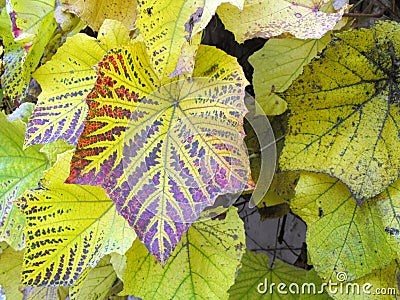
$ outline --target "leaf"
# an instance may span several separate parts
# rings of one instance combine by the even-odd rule
[[[44,52],[45,47],[50,40],[57,26],[53,16],[55,3],[51,0],[34,0],[30,1],[12,0],[8,0],[6,6],[6,10],[2,11],[1,29],[2,35],[5,34],[5,72],[1,78],[4,83],[6,94],[17,103],[23,100],[26,95],[30,80],[31,73],[35,70]]]
[[[295,292],[298,286],[300,292],[303,284],[306,284],[303,289],[308,292],[308,283],[311,293],[313,290],[313,284],[315,288],[315,295],[320,289],[321,280],[314,277],[314,281],[310,281],[308,275],[309,271],[292,266],[278,260],[275,261],[271,268],[269,258],[264,254],[247,251],[242,259],[242,267],[239,271],[235,284],[229,289],[230,299],[298,299],[300,293],[292,293],[291,291]],[[281,286],[286,285],[283,289],[283,293],[280,293],[277,287],[280,283]],[[326,292],[325,296],[321,295],[318,297],[312,296],[318,299],[328,299]],[[291,285],[293,289],[289,288]]]
[[[109,0],[65,0],[64,2],[65,10],[69,12],[74,13],[80,17],[83,21],[95,31],[99,31],[100,27],[106,19],[112,19],[121,22],[124,26],[130,30],[134,29],[137,16],[137,1]]]
[[[187,47],[188,40],[197,33],[205,28],[220,3],[229,1],[220,0],[216,1],[203,0],[199,1],[195,0],[176,0],[172,2],[159,1],[155,0],[138,1],[139,7],[139,15],[136,25],[140,32],[146,45],[150,59],[151,65],[154,69],[156,74],[161,80],[166,79],[173,73],[178,74],[184,74],[178,71],[183,66],[177,66],[179,58],[183,49]],[[230,0],[230,2],[241,7],[243,0]],[[198,39],[193,45],[200,42]]]
[[[7,299],[18,300],[23,298],[23,294],[19,291],[20,285],[19,280],[20,272],[22,264],[23,256],[23,251],[15,251],[10,247],[6,247],[2,252],[0,256],[0,286],[4,289]]]
[[[196,58],[197,62],[193,79],[178,80],[166,85],[161,85],[160,80],[152,69],[143,43],[139,42],[121,49],[111,50],[104,58],[99,67],[99,76],[93,91],[87,98],[89,113],[71,165],[71,173],[66,182],[102,186],[115,203],[119,212],[137,232],[139,238],[159,261],[164,264],[183,234],[206,207],[213,204],[218,195],[239,192],[252,187],[248,160],[243,141],[243,116],[247,111],[243,100],[246,81],[241,68],[234,58],[215,48],[207,46],[200,47]]]
[[[73,151],[68,151],[58,156],[57,164],[50,169],[46,171],[41,181],[41,188],[25,192],[16,203],[22,210],[27,222],[24,232],[27,238],[22,275],[22,284],[38,286],[49,285],[72,285],[86,267],[95,267],[99,260],[107,254],[116,251],[122,254],[129,248],[135,238],[135,234],[127,225],[125,220],[117,214],[114,205],[101,188],[81,185],[68,185],[63,183],[68,174],[68,167]]]
[[[33,0],[29,1],[17,0],[8,0],[6,3],[6,8],[7,12],[10,16],[12,23],[12,29],[14,40],[22,46],[28,51],[29,48],[35,44],[40,42],[40,34],[45,32],[43,26],[50,26],[52,30],[51,34],[54,32],[55,24],[53,17],[55,2],[50,0]]]
[[[201,18],[198,22],[194,23],[194,24],[191,37],[200,32],[204,29],[205,29],[207,25],[210,21],[213,16],[214,16],[217,9],[222,3],[228,3],[236,7],[241,11],[243,10],[244,2],[246,1],[242,0],[211,0],[213,1],[207,0],[203,0],[204,4],[204,7],[202,13]]]
[[[35,146],[26,150],[22,150],[25,126],[21,120],[13,121],[7,121],[4,113],[0,111],[0,241],[5,241],[16,250],[22,249],[24,245],[22,234],[22,229],[24,225],[24,220],[22,214],[14,207],[13,202],[16,199],[26,190],[36,187],[42,173],[48,166],[48,162],[45,155],[39,152],[41,146]]]
[[[58,155],[63,153],[69,150],[76,148],[69,144],[68,144],[62,140],[58,140],[53,142],[43,145],[39,152],[41,152],[45,154],[49,161],[51,166],[52,166],[56,163]]]
[[[62,139],[71,144],[76,145],[78,137],[82,133],[84,121],[87,114],[87,105],[84,100],[96,81],[96,71],[91,67],[97,64],[108,50],[119,45],[123,45],[129,43],[129,32],[122,24],[116,21],[107,20],[100,29],[97,40],[84,34],[78,34],[67,39],[64,45],[60,47],[52,59],[35,72],[34,77],[39,83],[43,91],[40,95],[35,109],[28,124],[25,140],[25,147],[35,144],[43,144]]]
[[[115,252],[114,252],[110,254],[110,261],[117,276],[121,281],[123,281],[123,277],[125,272],[126,272],[127,263],[127,259],[126,255],[121,255]]]
[[[10,121],[16,121],[19,119],[26,124],[27,123],[29,118],[32,113],[33,109],[34,111],[35,104],[28,102],[24,102],[26,103],[23,103],[11,114],[7,117],[7,120]]]
[[[317,60],[313,61],[287,91],[281,94],[288,102],[291,113],[289,120],[289,129],[283,153],[280,159],[281,169],[314,171],[326,173],[339,179],[347,185],[358,202],[377,195],[398,178],[400,166],[400,138],[398,131],[400,118],[397,73],[399,69],[397,62],[400,56],[399,24],[391,22],[381,22],[371,29],[348,31],[337,35]]]
[[[374,198],[364,202],[362,207],[358,206],[345,185],[338,180],[323,174],[302,173],[296,188],[296,196],[291,202],[292,211],[303,219],[307,224],[307,247],[310,258],[318,274],[325,281],[336,280],[336,273],[345,272],[349,281],[360,278],[377,269],[383,268],[399,255],[400,246],[399,242],[400,234],[400,225],[397,216],[400,212],[400,182],[397,182],[378,198]]]
[[[56,299],[60,299],[58,296],[59,288],[57,287],[31,287],[27,286],[25,287],[24,288],[24,296],[23,300],[39,300]],[[22,265],[22,260],[21,263]],[[18,276],[20,275],[19,273]]]
[[[29,82],[29,74],[23,69],[26,54],[25,49],[14,41],[11,30],[12,26],[11,21],[5,9],[3,9],[0,16],[0,34],[3,41],[4,49],[4,53],[2,59],[2,63],[4,70],[1,75],[1,81],[4,95],[16,100],[18,102],[23,99],[26,95]]]
[[[283,113],[287,108],[287,103],[274,92],[283,92],[289,87],[293,80],[297,78],[303,71],[303,67],[311,61],[327,44],[330,40],[330,36],[326,35],[320,39],[310,39],[304,40],[292,38],[278,39],[269,39],[262,49],[254,53],[249,59],[254,68],[253,83],[256,100],[263,109],[265,114],[270,115],[278,115]]]
[[[245,236],[243,224],[238,215],[236,208],[232,208],[228,211],[225,220],[208,220],[204,222],[195,222],[183,237],[165,267],[161,267],[140,242],[136,241],[133,246],[127,253],[127,268],[124,275],[124,290],[120,293],[124,295],[132,295],[146,299],[228,299],[227,291],[234,281],[235,272],[239,266],[241,258],[244,252]]]
[[[324,6],[330,3],[330,0],[313,1],[305,0],[294,1],[280,0],[246,0],[242,13],[236,8],[226,4],[222,4],[217,11],[218,15],[224,24],[226,29],[234,33],[235,38],[238,42],[242,43],[246,40],[257,37],[267,38],[280,35],[284,33],[289,33],[300,39],[319,39],[329,31],[333,29],[335,25],[341,18],[347,5],[343,6],[338,12],[325,11]]]
[[[110,258],[111,257],[107,256],[102,258],[94,269],[90,270],[88,274],[84,280],[78,288],[75,285],[70,288],[70,300],[80,299],[91,300],[103,299],[107,299],[109,295],[110,290],[114,283],[117,277],[114,271],[113,267],[110,263]]]

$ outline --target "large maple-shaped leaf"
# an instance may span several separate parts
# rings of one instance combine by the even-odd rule
[[[83,129],[83,125],[87,112],[87,106],[84,99],[95,83],[96,73],[92,67],[98,63],[109,49],[129,42],[129,31],[118,21],[107,20],[100,29],[97,40],[84,34],[78,34],[67,39],[64,45],[60,47],[51,60],[37,70],[33,76],[39,83],[43,91],[40,95],[37,104],[28,124],[25,140],[25,146],[48,143],[59,139],[63,139],[71,144],[76,144],[77,140]]]
[[[98,261],[108,253],[115,252],[122,254],[130,247],[136,235],[123,218],[117,214],[113,203],[106,195],[102,188],[82,185],[65,184],[64,180],[68,175],[69,164],[72,156],[72,150],[59,155],[55,165],[45,173],[41,181],[41,187],[35,190],[25,192],[16,203],[22,211],[27,221],[24,231],[26,238],[26,247],[22,272],[22,283],[28,285],[70,285],[74,283],[82,272],[88,267],[95,267]]]
[[[302,170],[323,172],[338,178],[347,185],[358,202],[378,194],[398,178],[400,166],[400,137],[398,133],[400,124],[399,93],[399,81],[398,77],[400,52],[400,26],[396,23],[384,22],[369,30],[348,31],[337,35],[319,58],[306,67],[303,74],[290,86],[288,90],[280,95],[288,101],[291,114],[289,121],[289,129],[280,163],[284,170]]]
[[[242,8],[243,4],[243,0],[221,0],[215,1],[203,0],[199,1],[195,0],[176,0],[172,2],[153,0],[146,0],[142,1],[138,1],[139,7],[139,15],[136,25],[144,39],[151,59],[151,64],[155,70],[160,79],[167,78],[171,75],[178,75],[184,72],[180,70],[188,68],[179,61],[182,50],[188,47],[188,40],[194,35],[204,29],[214,13],[219,4],[223,2],[229,2]],[[196,39],[190,48],[194,47],[200,43],[200,39]],[[189,58],[189,62],[185,61],[186,65],[192,63]],[[196,52],[194,48],[193,52],[194,56]]]
[[[71,174],[67,182],[103,186],[115,203],[119,211],[135,229],[140,239],[161,262],[165,263],[180,238],[205,207],[212,205],[219,194],[239,192],[252,186],[249,164],[243,141],[243,116],[247,111],[244,102],[244,89],[247,82],[237,61],[216,48],[201,45],[197,54],[194,75],[201,78],[178,80],[162,86],[161,80],[153,70],[144,44],[139,42],[121,49],[113,50],[106,55],[99,67],[99,76],[93,90],[87,98],[89,113],[71,165]]]
[[[130,0],[132,1],[119,0],[64,0],[64,9],[69,12],[75,13],[89,26],[94,30],[98,31],[105,20],[110,19],[116,20],[122,22],[129,30],[133,31],[137,15],[137,0]]]
[[[23,142],[25,129],[25,125],[21,120],[13,121],[7,121],[3,112],[0,112],[0,241],[7,241],[14,249],[19,249],[23,248],[22,231],[24,224],[24,219],[21,213],[15,207],[13,203],[25,190],[36,187],[42,173],[48,166],[48,162],[46,156],[40,152],[40,146],[35,146],[29,149],[23,150]]]
[[[310,38],[319,39],[329,31],[333,29],[336,24],[341,18],[344,12],[346,5],[336,12],[332,10],[331,4],[331,0],[312,1],[308,0],[289,1],[287,0],[246,0],[243,11],[239,11],[239,9],[227,4],[222,4],[217,11],[218,15],[228,30],[234,33],[236,39],[241,43],[248,39],[256,37],[267,38],[280,35],[284,33],[289,33],[293,35],[297,38],[304,39]]]
[[[240,261],[245,250],[245,235],[243,223],[238,215],[236,208],[230,208],[227,212],[226,217],[222,220],[217,219],[197,222],[185,233],[165,267],[163,269],[148,252],[144,246],[137,241],[127,253],[127,264],[122,276],[124,287],[122,294],[127,294],[146,299],[162,300],[167,299],[229,299],[228,289],[234,283],[235,273],[240,265]]]
[[[400,180],[393,184],[382,194],[363,203],[362,207],[357,205],[346,186],[337,179],[324,174],[307,173],[303,172],[296,188],[296,197],[290,202],[293,212],[299,215],[307,224],[307,249],[311,260],[316,270],[324,281],[332,280],[337,281],[337,273],[342,272],[346,273],[349,281],[363,277],[374,270],[383,268],[400,254],[400,224],[398,216],[400,212]]]

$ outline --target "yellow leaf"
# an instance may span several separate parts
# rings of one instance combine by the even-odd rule
[[[215,10],[220,3],[229,1],[191,0],[178,0],[170,1],[144,0],[138,2],[139,6],[139,16],[137,22],[137,28],[139,29],[145,43],[151,60],[151,64],[159,78],[166,83],[170,75],[173,76],[182,74],[181,69],[190,69],[190,64],[187,68],[183,63],[189,58],[182,58],[178,65],[179,56],[187,56],[186,50],[188,41],[205,27],[215,12]],[[198,38],[190,42],[192,50],[190,55],[193,56],[201,38]],[[231,0],[230,2],[241,7],[244,0]]]
[[[98,31],[105,20],[110,19],[116,20],[124,24],[124,26],[130,30],[134,29],[137,16],[137,0],[131,0],[127,1],[121,0],[64,0],[65,10],[76,14],[90,27],[95,31]]]
[[[302,173],[296,188],[296,196],[291,202],[292,211],[303,219],[307,224],[307,249],[311,260],[318,274],[325,281],[331,280],[338,282],[338,272],[345,273],[348,280],[352,281],[362,277],[377,269],[383,268],[400,254],[400,223],[397,217],[400,213],[400,180],[394,184],[378,197],[369,200],[362,203],[362,207],[358,206],[345,185],[338,180],[327,175],[311,173]]]
[[[209,299],[229,299],[228,289],[234,283],[235,273],[240,264],[244,249],[245,238],[243,224],[237,213],[237,209],[232,207],[227,212],[224,220],[217,219],[194,223],[179,243],[172,256],[164,268],[151,256],[143,245],[137,240],[127,254],[127,266],[123,276],[124,282],[124,290],[120,293],[124,295],[130,294],[145,299],[196,299],[200,298]]]
[[[67,39],[50,61],[38,69],[33,76],[39,83],[43,91],[40,95],[37,104],[28,124],[25,139],[25,147],[35,144],[43,144],[62,139],[71,144],[76,144],[77,140],[83,129],[83,124],[87,114],[87,106],[84,99],[94,85],[96,78],[96,72],[92,67],[98,64],[105,53],[113,47],[130,43],[129,32],[119,21],[106,20],[100,30],[97,40],[84,34],[78,34]]]
[[[88,267],[94,267],[103,256],[112,252],[118,252],[122,255],[130,247],[136,235],[126,222],[117,212],[112,202],[106,195],[102,188],[82,185],[65,184],[64,182],[69,172],[69,165],[73,152],[67,151],[59,156],[55,165],[44,173],[40,189],[25,192],[17,202],[27,220],[24,232],[26,236],[26,247],[22,272],[22,283],[28,285],[70,285],[74,283],[82,272]]]
[[[288,101],[291,114],[289,120],[289,128],[280,162],[283,170],[301,170],[323,172],[338,178],[347,185],[358,202],[372,197],[380,193],[399,177],[400,161],[400,140],[399,131],[400,115],[398,90],[399,86],[397,75],[400,69],[397,62],[400,56],[400,25],[392,22],[382,22],[370,29],[347,31],[337,35],[319,57],[304,69],[304,73],[294,81],[286,92],[278,94]]]
[[[307,39],[309,38],[318,39],[334,28],[335,24],[340,20],[344,12],[346,5],[336,12],[324,12],[324,5],[331,0],[314,1],[306,0],[293,1],[281,0],[247,0],[242,11],[228,4],[222,4],[217,11],[218,15],[228,30],[234,33],[236,40],[242,43],[246,40],[256,37],[267,38],[280,35],[284,33],[289,33],[300,39]]]

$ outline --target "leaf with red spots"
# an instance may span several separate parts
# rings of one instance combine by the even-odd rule
[[[27,221],[24,231],[26,238],[26,245],[22,273],[22,283],[26,285],[42,286],[47,285],[64,285],[68,286],[74,283],[82,272],[88,267],[95,267],[99,260],[107,254],[114,252],[124,254],[130,247],[136,235],[123,218],[118,215],[112,202],[101,187],[65,184],[64,180],[69,174],[68,168],[72,154],[72,150],[59,155],[55,165],[44,173],[41,183],[41,187],[35,190],[25,192],[16,203],[23,213]]]
[[[40,84],[43,91],[40,95],[37,104],[28,124],[25,139],[25,146],[48,143],[61,139],[71,144],[76,144],[77,140],[83,129],[83,123],[87,113],[87,106],[84,99],[93,86],[96,78],[96,73],[92,66],[96,65],[108,50],[119,45],[123,45],[129,42],[129,32],[120,22],[107,20],[100,29],[97,40],[81,33],[67,39],[64,45],[60,47],[51,60],[41,67],[34,73],[34,77]]]
[[[201,45],[197,54],[194,78],[173,81],[166,85],[161,84],[161,79],[151,67],[144,43],[138,42],[127,47],[110,51],[99,65],[96,85],[87,98],[89,113],[71,165],[71,173],[67,182],[102,186],[114,202],[119,212],[136,231],[140,239],[160,262],[165,264],[179,240],[206,207],[212,205],[218,195],[239,192],[252,187],[248,158],[243,140],[243,117],[247,110],[244,104],[244,89],[247,82],[237,61],[216,48]]]

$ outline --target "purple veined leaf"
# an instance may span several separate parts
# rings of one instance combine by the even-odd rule
[[[239,192],[253,187],[247,154],[243,140],[243,117],[247,112],[244,102],[244,88],[247,82],[237,61],[223,52],[212,47],[201,46],[196,57],[197,62],[194,72],[195,78],[188,80],[173,80],[164,85],[152,68],[144,44],[139,42],[126,47],[109,51],[99,66],[97,84],[86,100],[89,107],[88,117],[76,151],[71,163],[71,173],[66,182],[102,186],[114,202],[119,212],[137,232],[139,238],[161,263],[165,264],[182,235],[206,207],[213,204],[218,195]]]

